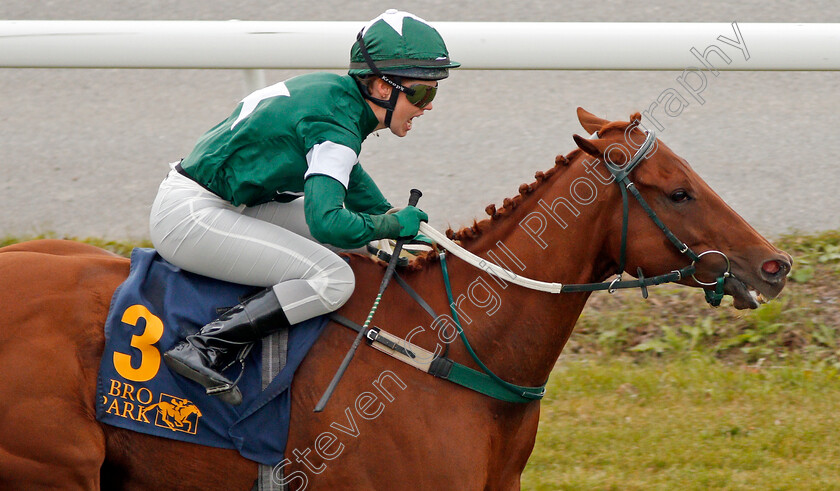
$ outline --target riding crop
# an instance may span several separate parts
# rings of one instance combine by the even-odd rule
[[[363,338],[376,311],[383,295],[394,273],[405,239],[399,239],[397,241],[383,278],[377,296],[362,328],[359,332],[332,380],[314,409],[316,413],[321,412],[329,400],[336,387],[350,363]],[[418,189],[412,189],[410,192],[409,206],[416,206],[422,194]]]

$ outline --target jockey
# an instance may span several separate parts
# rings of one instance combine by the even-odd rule
[[[405,12],[389,10],[365,25],[352,47],[349,74],[316,73],[299,76],[259,90],[245,97],[228,118],[203,135],[187,158],[176,164],[161,185],[151,211],[150,228],[153,244],[162,257],[185,270],[213,278],[266,288],[228,311],[163,355],[170,369],[202,385],[234,405],[242,402],[238,389],[221,372],[237,359],[243,348],[277,330],[338,309],[349,299],[356,283],[350,266],[332,250],[361,248],[371,240],[415,237],[427,214],[411,205],[389,214],[392,207],[358,161],[362,141],[373,131],[386,128],[401,138],[412,128],[413,119],[431,109],[439,80],[446,78],[450,69],[461,65],[450,60],[443,38],[426,21]]]

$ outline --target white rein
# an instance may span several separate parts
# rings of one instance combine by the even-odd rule
[[[561,293],[563,286],[561,283],[544,282],[528,278],[522,277],[508,270],[486,260],[466,250],[451,240],[443,233],[435,229],[426,223],[421,221],[420,228],[420,233],[430,238],[440,246],[471,265],[477,268],[485,271],[505,281],[527,288],[534,290],[551,293]]]

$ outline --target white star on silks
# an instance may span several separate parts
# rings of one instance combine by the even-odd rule
[[[238,124],[252,113],[260,102],[265,99],[282,96],[290,97],[290,93],[284,82],[280,82],[271,86],[260,89],[250,94],[241,100],[242,106],[239,115],[232,125],[230,130],[233,130]]]
[[[373,19],[364,27],[363,32],[365,32],[375,23],[380,20],[384,20],[389,25],[402,37],[402,28],[404,19],[408,17],[427,24],[428,22],[410,13],[393,9],[389,9],[379,16]]]

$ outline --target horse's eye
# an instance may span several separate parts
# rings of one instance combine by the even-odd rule
[[[670,198],[674,203],[684,202],[690,200],[691,196],[687,192],[686,190],[682,189],[678,189],[671,193]]]

